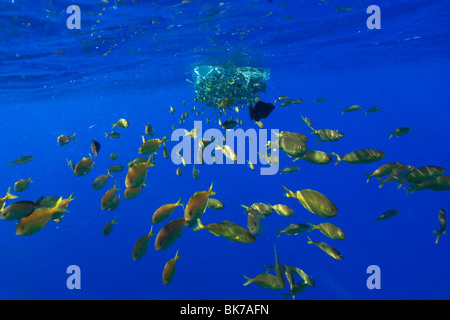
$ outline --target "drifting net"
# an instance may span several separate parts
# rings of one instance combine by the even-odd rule
[[[204,103],[206,106],[217,107],[225,99],[233,99],[234,104],[246,104],[249,102],[255,103],[259,92],[265,92],[270,75],[268,69],[262,68],[247,67],[225,66],[215,66],[203,65],[197,66],[194,70],[194,84],[196,95],[195,101]]]

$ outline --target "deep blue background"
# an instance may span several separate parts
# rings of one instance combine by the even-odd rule
[[[19,200],[36,200],[42,195],[74,196],[60,225],[52,222],[32,237],[15,236],[15,221],[0,222],[0,299],[283,299],[281,293],[253,285],[243,286],[244,280],[265,271],[264,265],[274,265],[274,243],[281,263],[301,267],[317,284],[298,295],[296,299],[446,299],[450,298],[449,241],[445,233],[437,246],[432,231],[439,229],[438,210],[450,208],[448,192],[423,191],[408,195],[390,182],[380,189],[374,178],[367,184],[363,172],[372,172],[383,163],[398,161],[418,167],[430,164],[449,168],[448,136],[449,28],[443,15],[450,7],[446,1],[381,1],[382,30],[366,30],[366,3],[357,2],[349,13],[334,11],[343,2],[329,1],[318,6],[317,1],[294,2],[234,1],[222,6],[197,1],[179,6],[143,3],[116,5],[97,1],[94,5],[79,3],[83,14],[81,31],[65,29],[66,7],[71,3],[55,5],[42,0],[34,5],[2,4],[2,72],[0,98],[2,110],[0,180],[1,195],[19,179],[33,177],[28,191],[19,194]],[[316,166],[301,160],[294,163],[302,168],[298,173],[265,177],[243,165],[199,166],[200,180],[193,180],[190,166],[183,168],[183,177],[175,175],[176,166],[159,152],[156,167],[149,169],[146,186],[135,200],[123,200],[114,212],[100,210],[101,195],[117,180],[122,194],[126,172],[115,173],[103,191],[92,190],[92,181],[114,163],[125,165],[137,156],[145,125],[150,121],[158,137],[170,135],[182,112],[189,111],[195,103],[191,72],[196,64],[225,62],[270,68],[268,90],[259,97],[266,102],[285,94],[304,103],[276,109],[264,122],[265,128],[302,132],[309,137],[308,148],[341,154],[368,147],[383,150],[388,155],[378,163]],[[291,219],[273,214],[263,221],[264,233],[252,245],[232,242],[203,230],[196,232],[186,228],[181,238],[166,251],[154,251],[152,238],[148,252],[139,262],[130,259],[135,241],[150,230],[152,213],[162,204],[176,202],[180,196],[185,204],[194,192],[207,189],[213,181],[216,197],[227,205],[224,211],[207,210],[202,220],[205,224],[227,220],[246,226],[247,218],[241,207],[255,202],[284,203],[296,211]],[[307,211],[296,200],[283,197],[282,184],[292,190],[314,189],[328,196],[338,206],[339,214],[328,221]],[[317,232],[277,238],[278,231],[293,223],[318,223],[326,221],[336,224],[348,234],[344,241],[333,241]],[[73,175],[65,159],[76,161],[89,154],[92,138],[102,144],[92,172],[80,178]],[[343,140],[318,144],[299,115],[309,116],[315,127],[337,129],[347,134]],[[180,257],[173,282],[165,287],[161,280],[163,267],[178,249]],[[81,268],[81,290],[66,289],[66,268],[73,263]],[[344,261],[334,260],[315,246],[307,244],[307,235],[316,241],[324,241],[337,248],[344,256]],[[377,264],[381,270],[381,290],[368,290],[366,268]],[[131,124],[116,141],[103,136],[119,118],[126,118]],[[26,154],[35,156],[32,162],[10,168],[8,161]],[[375,218],[391,208],[401,210],[395,218],[375,224]],[[62,148],[56,142],[58,135],[76,133],[77,140]],[[389,132],[402,125],[414,128],[406,136],[389,138]],[[118,223],[109,237],[102,236],[103,226],[116,216]],[[341,110],[355,103],[364,107],[361,111],[341,115]],[[243,130],[256,127],[245,112],[238,115],[244,120]],[[205,120],[192,114],[182,127],[191,130],[194,120]],[[281,153],[281,168],[292,165],[292,159]],[[365,116],[363,111],[378,104],[382,110]],[[171,218],[181,218],[183,211],[178,207]],[[120,152],[118,160],[110,161],[110,152]],[[248,32],[242,39],[233,33],[244,29]],[[317,98],[327,98],[326,103],[314,103]],[[175,106],[176,114],[169,114],[169,105]],[[215,113],[210,110],[206,113],[215,121]],[[213,121],[203,129],[218,126]],[[162,224],[152,226],[156,233]]]

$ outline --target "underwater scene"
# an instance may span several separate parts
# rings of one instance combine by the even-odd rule
[[[450,65],[449,0],[373,0],[253,0],[229,1],[169,0],[112,0],[42,1],[4,0],[0,2],[0,107],[2,112],[0,178],[0,299],[5,300],[295,300],[445,300],[450,298],[450,239],[446,232],[446,214],[450,209],[449,95]]]

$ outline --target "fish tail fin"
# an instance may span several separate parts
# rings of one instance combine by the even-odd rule
[[[75,137],[76,133],[76,131],[71,137],[71,139],[76,140],[77,140]]]
[[[36,201],[36,205],[37,204],[45,198],[45,195],[43,195]]]
[[[382,188],[387,181],[387,179],[377,178],[380,182],[379,188]]]
[[[74,170],[75,166],[71,160],[66,159],[67,162],[69,167],[73,170]]]
[[[171,141],[167,139],[167,135],[165,136],[161,139],[163,141],[161,142],[166,142]]]
[[[117,187],[117,180],[115,180],[114,185],[114,187],[113,188],[117,191],[122,189],[118,188]]]
[[[8,199],[15,199],[19,197],[16,195],[14,195],[10,193],[11,191],[11,187],[9,187],[6,193],[6,194],[5,198]]]
[[[67,198],[68,202],[75,200],[74,196],[73,198],[73,193],[71,193],[68,199]]]
[[[342,159],[339,155],[334,152],[331,153],[335,156],[336,156],[337,160],[335,164],[336,166],[341,160],[342,162]]]
[[[388,133],[390,133],[389,139],[391,139],[394,134],[392,132],[388,131]]]
[[[277,237],[277,238],[281,236],[282,232],[283,233],[281,229],[277,228],[275,228],[278,232],[279,230],[279,233]]]
[[[287,191],[284,195],[284,196],[289,197],[296,198],[295,193],[292,191],[288,189],[284,186],[282,185],[283,188]]]
[[[433,233],[435,233],[437,236],[435,243],[437,244],[440,238],[441,232],[434,230]]]
[[[411,187],[406,190],[408,192],[405,194],[412,193],[413,193],[417,191],[418,189],[417,185],[414,185],[414,187],[413,185],[411,189]]]
[[[314,242],[309,238],[311,237],[307,236],[308,240],[307,244],[308,243],[309,244],[313,244]]]
[[[203,229],[205,229],[206,228],[204,224],[202,223],[200,219],[197,219],[197,225],[192,228],[193,231],[197,231]]]
[[[366,177],[367,175],[367,184],[372,176],[371,174],[367,173],[363,173]]]
[[[180,197],[176,204],[178,206],[182,206],[184,205],[180,203],[182,198],[183,197]]]
[[[63,199],[61,196],[52,208],[51,207],[51,212],[65,212],[69,211],[63,206]]]
[[[342,111],[341,114],[342,116],[345,112],[345,110],[340,110]]]
[[[156,234],[152,232],[153,230],[153,225],[152,225],[150,230],[148,234],[149,239],[151,236],[155,236]]]
[[[288,299],[290,295],[289,293],[283,293],[285,294],[280,294],[285,297],[285,300],[289,300]]]
[[[400,180],[400,182],[397,188],[398,190],[401,189],[402,185],[403,187],[404,180]]]
[[[248,281],[244,283],[243,286],[246,286],[250,284],[251,282],[252,284],[252,279],[248,278],[247,276],[243,275],[243,277]]]
[[[214,195],[217,194],[213,191],[212,190],[213,186],[213,182],[212,182],[209,189],[208,190],[208,194],[210,195]]]
[[[379,223],[380,219],[378,218],[374,218],[376,221],[376,225]]]
[[[243,207],[245,209],[244,214],[248,212],[249,210],[249,208],[247,206],[243,205],[240,206]]]
[[[318,228],[318,226],[311,223],[306,223],[311,226],[310,230],[307,231],[310,232],[314,230],[317,230]]]
[[[13,167],[15,163],[14,161],[7,161],[10,163],[10,167]]]

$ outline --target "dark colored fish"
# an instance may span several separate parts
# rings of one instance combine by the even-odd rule
[[[33,157],[31,156],[20,156],[14,161],[8,161],[13,168],[14,164],[24,164],[29,162],[33,160]]]
[[[24,217],[28,216],[34,211],[36,207],[36,203],[32,201],[20,201],[13,203],[5,208],[4,209],[1,213],[1,219],[6,220],[18,220]]]
[[[124,167],[120,165],[112,165],[106,169],[110,172],[111,172],[115,173],[120,172],[124,170]]]
[[[169,248],[181,235],[184,229],[185,223],[185,218],[180,218],[171,221],[166,224],[158,233],[156,237],[155,244],[155,250],[163,250]]]
[[[62,135],[58,136],[57,141],[59,145],[64,146],[68,144],[71,140],[76,140],[75,136],[75,132],[72,136]]]
[[[399,210],[389,210],[385,212],[378,218],[375,218],[376,222],[377,225],[380,220],[384,220],[389,219],[395,216],[399,213]]]
[[[92,140],[91,143],[91,149],[95,157],[96,155],[97,157],[99,150],[100,152],[100,143],[94,140]]]
[[[413,166],[407,165],[401,165],[397,167],[388,175],[389,176],[385,179],[378,178],[381,182],[379,188],[381,188],[385,183],[393,180],[396,181],[403,179],[403,178],[415,169]]]
[[[250,117],[252,120],[259,121],[262,119],[267,118],[270,114],[275,108],[273,104],[260,101],[258,101],[254,107],[250,105],[249,107],[250,111]]]
[[[442,175],[435,178],[430,179],[425,181],[411,186],[411,193],[418,191],[428,189],[426,190],[439,191],[443,191],[450,190],[450,175]]]
[[[222,125],[222,128],[225,129],[232,129],[236,127],[237,123],[237,122],[232,119],[230,119],[226,120]]]
[[[446,227],[446,215],[445,208],[444,210],[443,208],[439,210],[439,216],[438,214],[440,225],[440,229],[438,232],[437,230],[433,231],[436,235],[437,233],[436,244],[437,244],[442,234],[445,233]]]

